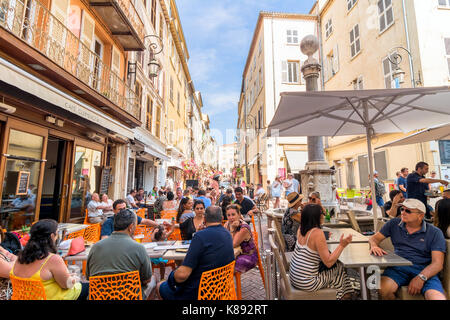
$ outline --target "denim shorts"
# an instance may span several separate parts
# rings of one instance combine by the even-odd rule
[[[390,267],[386,268],[382,276],[390,277],[399,287],[404,286],[408,286],[411,280],[419,274],[426,266],[418,265],[414,265],[410,266],[402,266]],[[420,293],[423,294],[428,290],[433,289],[438,291],[444,294],[443,286],[438,276],[436,275],[426,281]]]

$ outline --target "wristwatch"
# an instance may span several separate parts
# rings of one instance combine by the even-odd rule
[[[425,282],[429,279],[424,275],[421,273],[420,274],[419,272],[418,277]]]

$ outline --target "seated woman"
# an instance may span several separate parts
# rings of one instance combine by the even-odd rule
[[[351,242],[352,236],[345,237],[341,236],[340,243],[338,247],[331,253],[329,252],[324,233],[321,229],[321,225],[324,219],[324,213],[321,206],[316,204],[308,204],[303,208],[301,216],[301,224],[297,234],[297,240],[294,253],[291,261],[289,270],[291,283],[297,290],[312,291],[316,291],[323,288],[332,288],[337,289],[337,299],[349,299],[353,291],[351,284],[342,264],[337,261],[344,248]],[[320,267],[321,263],[328,267],[324,270],[320,271]]]
[[[12,268],[18,256],[16,256],[0,246],[0,300],[6,300],[11,298],[12,291],[11,286],[9,282],[9,275]]]
[[[256,247],[251,231],[250,227],[242,218],[238,205],[234,204],[230,204],[227,208],[227,216],[228,220],[224,226],[231,234],[233,239],[233,246],[235,253],[236,260],[235,265],[235,272],[245,273],[247,271],[255,267],[257,263],[258,259]]]
[[[191,218],[195,216],[192,210],[193,204],[193,200],[189,198],[183,198],[180,202],[176,219],[177,224],[178,223],[183,223],[186,219]]]
[[[80,284],[77,277],[70,275],[63,259],[57,254],[56,242],[58,237],[57,230],[58,224],[55,220],[47,219],[43,219],[34,224],[31,228],[30,233],[30,238],[24,249],[20,252],[10,274],[19,277],[42,281],[46,294],[47,300],[84,300],[88,297],[89,285],[84,283]]]
[[[446,239],[450,239],[450,199],[444,199],[446,198],[439,200],[436,204],[435,208],[436,208],[434,217],[435,219],[435,223],[434,221],[435,226],[439,228],[443,232],[444,236]]]
[[[102,205],[106,207],[106,208],[102,210],[104,215],[107,217],[111,217],[114,216],[113,205],[114,201],[111,199],[109,199],[107,194],[105,192],[101,197]]]
[[[183,240],[191,240],[194,233],[205,228],[204,221],[205,207],[204,202],[200,200],[196,200],[194,203],[194,209],[195,217],[188,218],[183,222],[179,224],[181,235]]]
[[[164,201],[162,207],[163,211],[170,211],[177,210],[177,201],[173,199],[175,198],[175,197],[173,192],[169,191],[167,194],[167,200]]]

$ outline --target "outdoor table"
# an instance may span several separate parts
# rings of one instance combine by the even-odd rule
[[[88,257],[90,250],[93,246],[87,246],[85,251],[82,252],[72,256],[66,256],[68,250],[61,250],[62,254],[61,254],[65,261],[86,261]],[[163,257],[164,253],[168,250],[156,250],[155,251],[153,247],[150,248],[146,247],[146,250],[149,258],[158,258]],[[146,242],[142,244],[145,246]]]
[[[369,245],[368,243],[355,243],[351,242],[342,252],[338,260],[343,263],[344,267],[349,268],[354,268],[359,269],[361,284],[361,294],[363,300],[367,300],[367,290],[365,276],[365,268],[371,266],[379,266],[380,268],[384,268],[392,266],[409,266],[413,264],[410,261],[401,257],[390,251],[385,255],[381,256],[377,256],[370,254]],[[339,244],[328,244],[328,247],[331,252],[335,250]]]
[[[335,228],[331,229],[331,228],[324,227],[323,230],[331,232],[329,239],[327,241],[328,244],[339,244],[341,235],[344,234],[344,238],[345,237],[351,234],[352,236],[352,243],[368,243],[369,238],[361,234],[355,230],[351,228]]]
[[[343,222],[345,221],[339,221],[333,222],[329,221],[331,222],[326,222],[322,225],[325,227],[330,228],[347,228],[352,226],[348,223]]]
[[[62,229],[67,229],[67,234],[75,232],[86,228],[90,226],[89,225],[83,224],[65,223],[59,223],[58,226],[58,231]]]
[[[183,261],[186,256],[187,252],[178,252],[177,253],[176,248],[170,249],[169,247],[162,257],[163,259],[168,260]],[[183,241],[176,241],[175,243],[170,246],[175,247],[179,247],[181,246],[187,249],[189,245],[183,245]]]

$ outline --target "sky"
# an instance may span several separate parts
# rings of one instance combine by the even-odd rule
[[[189,62],[189,68],[196,90],[201,92],[203,101],[203,112],[209,115],[211,132],[219,145],[233,142],[232,137],[227,131],[236,129],[237,123],[237,111],[242,81],[242,76],[257,20],[260,11],[295,13],[308,13],[315,0],[176,0],[177,5],[190,57]]]

